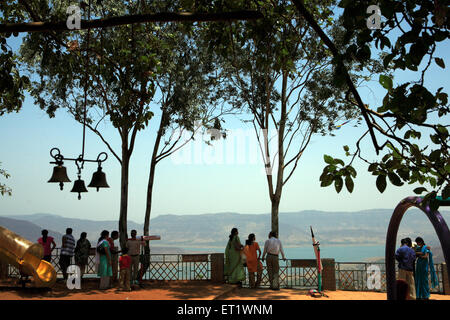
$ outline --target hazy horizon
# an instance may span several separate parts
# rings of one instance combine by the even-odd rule
[[[175,213],[163,213],[156,215],[152,215],[151,218],[154,218],[164,216],[184,216],[209,215],[228,214],[251,215],[267,215],[271,212],[264,212],[250,213],[240,212],[224,211],[222,212],[215,212],[193,213],[173,214]],[[70,219],[78,219],[94,221],[119,221],[116,219],[100,219],[100,220],[93,218],[84,218],[68,216],[60,214],[47,212],[34,212],[32,213],[0,213],[0,216],[5,217],[23,216],[36,215],[52,215]],[[298,213],[315,211],[319,212],[328,213],[356,213],[368,211],[386,210],[390,210],[394,211],[394,209],[388,208],[374,208],[368,209],[347,211],[341,210],[337,211],[325,210],[309,209],[305,209],[297,211],[287,211],[279,212],[279,214],[294,214]],[[448,214],[450,210],[439,210],[440,213],[444,213]],[[127,221],[132,222],[139,223],[132,219],[128,219]],[[418,209],[413,207],[409,209]]]

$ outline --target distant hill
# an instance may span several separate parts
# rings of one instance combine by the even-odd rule
[[[354,212],[328,212],[311,210],[279,214],[280,232],[280,237],[285,246],[305,246],[310,245],[311,239],[309,226],[313,226],[316,235],[322,246],[341,245],[381,245],[385,243],[386,232],[392,213],[392,209],[376,209]],[[151,233],[161,235],[163,240],[152,242],[153,247],[209,248],[225,248],[231,228],[235,227],[239,229],[241,241],[245,240],[249,233],[255,233],[257,239],[260,243],[265,240],[270,229],[270,214],[241,214],[228,212],[224,213],[189,215],[161,215],[151,219],[150,227]],[[67,218],[52,214],[40,214],[8,216],[17,220],[24,220],[40,228],[29,236],[34,237],[40,234],[40,229],[57,230],[59,239],[60,234],[65,232],[66,227],[71,227],[74,231],[74,235],[77,239],[82,231],[88,232],[88,238],[91,242],[96,240],[102,230],[117,230],[118,221],[98,221],[82,219]],[[440,260],[442,253],[439,247],[439,242],[431,224],[423,213],[416,209],[411,209],[406,213],[397,237],[412,237],[421,236],[433,247],[436,258]],[[142,234],[143,225],[132,221],[128,221],[128,230],[134,229],[138,230],[138,234]],[[450,223],[450,211],[441,212],[446,220]]]
[[[37,242],[37,239],[41,237],[41,232],[43,228],[35,224],[28,221],[21,220],[8,218],[4,217],[0,217],[0,225],[14,232],[28,240],[32,242]],[[55,237],[55,241],[58,246],[60,245],[61,241],[62,234],[58,232],[54,231],[50,229],[46,229],[49,231],[49,236]]]
[[[355,212],[339,212],[305,211],[293,213],[279,213],[279,227],[280,237],[286,246],[297,246],[310,245],[311,239],[309,226],[313,226],[316,235],[323,245],[364,245],[369,244],[376,245],[385,243],[386,233],[392,211],[388,209],[378,209]],[[209,247],[220,246],[225,246],[231,227],[238,227],[241,240],[245,239],[249,233],[255,233],[258,241],[265,240],[270,229],[270,214],[250,214],[222,213],[220,214],[185,215],[162,215],[151,220],[151,227],[152,233],[161,234],[163,238],[162,243],[176,245],[205,246]],[[399,232],[399,237],[412,237],[421,236],[428,241],[438,243],[432,226],[424,214],[417,210],[411,209],[406,213]],[[450,212],[444,212],[444,218],[450,222]]]
[[[41,231],[45,228],[49,231],[49,236],[55,237],[54,238],[58,248],[61,244],[61,241],[63,234],[52,230],[46,227],[42,227],[34,223],[28,221],[4,217],[0,217],[0,225],[14,232],[32,242],[37,242],[37,240],[41,235]],[[62,224],[65,222],[72,222],[72,220],[77,220],[76,226],[81,227],[80,230],[96,230],[95,227],[97,224],[102,226],[106,223],[99,221],[85,221],[77,219],[68,219],[56,215],[42,214],[32,215],[20,216],[20,218],[26,217],[33,221],[42,222],[44,226],[50,225],[57,226]],[[152,253],[164,253],[168,254],[175,253],[183,253],[187,251],[183,249],[175,247],[163,247],[160,246],[152,248]],[[92,246],[95,242],[97,232],[92,232],[90,239]],[[79,239],[79,234],[74,232],[75,239]],[[86,225],[91,226],[92,229],[82,228]],[[48,219],[53,219],[51,224]],[[113,225],[117,225],[116,221]],[[114,228],[110,228],[111,231]]]
[[[68,218],[52,214],[39,213],[35,214],[25,215],[7,216],[16,219],[25,220],[39,226],[41,228],[56,230],[61,234],[65,234],[65,230],[69,227],[73,229],[73,234],[76,239],[78,239],[81,232],[87,232],[89,241],[93,241],[98,239],[102,230],[108,230],[110,231],[118,229],[118,221],[99,221],[83,219]],[[130,229],[142,230],[142,226],[129,220],[128,225]]]

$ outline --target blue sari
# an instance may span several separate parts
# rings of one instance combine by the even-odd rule
[[[415,280],[416,294],[416,299],[429,299],[430,295],[429,279],[428,274],[430,271],[431,279],[431,284],[432,288],[438,285],[437,275],[434,267],[433,256],[431,250],[425,245],[421,248],[419,247],[417,248],[418,252],[422,252],[424,254],[428,253],[428,258],[418,257],[416,264]]]
[[[98,276],[103,277],[111,277],[112,275],[112,267],[109,263],[108,259],[106,254],[100,254],[99,257]],[[111,256],[110,249],[108,241],[104,240],[102,242],[98,244],[98,246],[102,246],[108,251],[109,255],[110,256]]]

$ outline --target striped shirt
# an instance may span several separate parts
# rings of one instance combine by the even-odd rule
[[[74,237],[70,234],[65,234],[62,238],[62,240],[64,244],[65,245],[61,247],[61,255],[73,256],[76,244]]]

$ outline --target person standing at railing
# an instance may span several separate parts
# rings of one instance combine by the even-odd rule
[[[411,239],[406,238],[401,240],[401,247],[397,249],[396,254],[395,252],[395,257],[398,262],[398,280],[403,280],[408,284],[409,300],[416,300],[416,295],[415,282],[413,274],[414,263],[416,258],[416,255],[413,249],[409,246],[413,244],[410,243]]]
[[[48,230],[43,229],[41,233],[42,237],[38,239],[38,243],[42,245],[44,249],[44,255],[43,260],[44,260],[51,263],[51,255],[56,246],[56,244],[53,237],[49,236],[48,235]]]
[[[256,240],[255,234],[250,234],[244,248],[244,252],[246,256],[246,263],[249,276],[249,283],[251,288],[259,287],[260,283],[261,283],[263,266],[260,260],[261,256],[261,252],[260,248],[258,244],[255,240]],[[255,281],[255,273],[257,274],[256,279],[256,284]]]
[[[96,254],[96,258],[97,272],[100,277],[100,289],[108,289],[110,286],[110,279],[112,275],[111,256],[109,245],[107,239],[110,233],[106,230],[102,231],[102,232],[97,244]]]
[[[117,282],[118,276],[118,254],[119,252],[118,247],[115,242],[119,237],[119,235],[118,231],[112,231],[111,233],[111,237],[108,237],[107,239],[109,243],[110,247],[111,256],[112,270],[112,274],[111,283],[113,284]]]
[[[74,255],[74,252],[76,244],[75,238],[73,237],[71,228],[67,228],[66,230],[66,234],[62,237],[62,243],[60,256],[59,260],[59,264],[61,268],[63,275],[64,280],[67,280],[68,276],[67,273],[67,269],[70,265],[71,263],[71,259]]]
[[[138,284],[139,268],[139,261],[141,249],[141,246],[145,246],[146,245],[145,241],[136,239],[137,231],[132,229],[131,234],[131,238],[127,240],[126,246],[129,250],[128,253],[131,258],[131,280],[132,284]]]
[[[279,256],[280,252],[284,261],[286,260],[281,241],[277,238],[277,234],[275,231],[271,231],[268,236],[269,238],[265,243],[264,250],[262,258],[262,261],[264,261],[267,253],[267,269],[269,278],[270,286],[271,290],[279,290]]]
[[[430,247],[426,245],[421,237],[417,237],[415,241],[417,245],[416,251],[417,259],[415,276],[416,296],[417,300],[428,300],[430,296],[429,279],[428,273],[432,274],[431,275],[431,284],[433,288],[438,285],[438,282],[433,260],[433,255]]]
[[[233,284],[237,284],[241,286],[246,277],[241,254],[243,247],[240,241],[237,228],[233,228],[229,236],[229,240],[226,247],[225,252],[225,259],[224,274],[227,278],[228,283]]]
[[[87,233],[83,231],[80,235],[80,239],[77,242],[75,249],[75,264],[79,266],[80,268],[82,278],[85,273],[86,267],[87,266],[90,252],[91,244],[87,238]]]
[[[130,273],[131,259],[129,255],[128,254],[128,248],[125,247],[122,251],[122,255],[119,259],[120,270],[119,289],[129,291],[131,291],[130,284]]]

